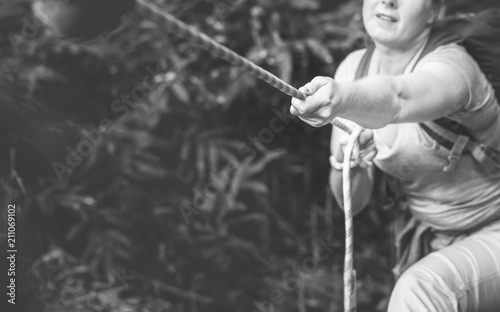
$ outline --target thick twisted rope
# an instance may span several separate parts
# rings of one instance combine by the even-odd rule
[[[156,5],[145,0],[136,0],[138,4],[138,8],[139,12],[157,19],[167,27],[170,32],[179,37],[189,41],[202,48],[216,57],[221,58],[232,64],[240,67],[284,93],[290,96],[302,100],[306,100],[307,96],[281,79],[226,47],[218,43],[206,35],[179,20]],[[356,132],[351,135],[345,154],[343,176],[344,199],[346,232],[346,247],[344,277],[344,310],[347,312],[356,312],[355,287],[355,273],[353,270],[353,229],[350,187],[350,164],[352,151],[359,135],[360,129],[356,128]],[[334,118],[333,125],[350,134],[353,133],[351,129],[343,123]]]

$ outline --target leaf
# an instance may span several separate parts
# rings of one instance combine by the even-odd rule
[[[229,87],[227,88],[225,93],[223,96],[224,102],[226,106],[230,105],[240,96],[246,93],[246,92],[254,83],[254,78],[249,75],[241,75],[234,80],[233,80]]]
[[[278,149],[276,150],[267,152],[263,157],[252,164],[249,165],[246,169],[246,173],[248,177],[262,172],[268,163],[269,163],[277,159],[286,155],[286,150],[282,149]]]
[[[72,226],[71,228],[66,235],[66,241],[70,242],[86,227],[87,223],[88,222],[81,222]]]
[[[310,9],[311,10],[315,10],[319,8],[321,6],[320,5],[319,1],[315,0],[292,0],[290,4],[293,7],[300,10]]]
[[[208,152],[209,158],[208,156],[210,172],[212,173],[212,175],[216,173],[218,169],[218,163],[220,152],[218,147],[216,146],[211,142],[209,144]]]
[[[159,156],[149,153],[144,152],[139,154],[134,157],[131,170],[127,170],[134,176],[141,178],[164,178],[170,175],[169,173],[164,167]]]
[[[278,53],[277,58],[279,61],[278,65],[279,67],[279,77],[286,82],[287,82],[291,81],[293,72],[293,59],[292,54],[288,46],[284,45],[279,49]]]
[[[256,193],[261,194],[267,194],[268,192],[268,186],[261,181],[253,180],[251,181],[247,181],[241,184],[241,189],[250,190]]]
[[[177,98],[182,102],[185,104],[191,104],[191,99],[187,90],[183,85],[177,82],[178,83],[173,83],[171,86],[172,91]]]
[[[196,168],[197,170],[198,177],[202,180],[206,180],[206,161],[205,163],[206,155],[206,145],[202,143],[200,143],[197,148]]]
[[[263,224],[268,223],[269,219],[267,215],[262,213],[252,213],[240,217],[231,219],[227,221],[226,225],[229,226],[233,226],[242,223],[251,222],[255,222],[259,224]]]
[[[178,213],[178,210],[168,206],[159,206],[154,208],[152,213],[153,213],[154,216],[159,217],[166,215],[170,216],[175,214]]]
[[[313,39],[308,39],[310,40],[306,40],[306,44],[309,49],[313,54],[315,56],[323,62],[327,64],[332,64],[334,60],[332,55],[330,53],[326,47],[317,40]]]
[[[265,284],[271,289],[280,289],[286,292],[290,291],[289,288],[290,288],[286,282],[282,279],[280,279],[272,277],[265,277],[264,280]]]

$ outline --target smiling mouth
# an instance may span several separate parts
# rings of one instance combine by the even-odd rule
[[[393,17],[389,15],[378,13],[380,14],[376,14],[376,17],[384,21],[393,22],[397,22],[396,18]]]

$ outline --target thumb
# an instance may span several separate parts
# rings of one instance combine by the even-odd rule
[[[308,96],[312,95],[315,93],[322,87],[328,83],[330,78],[324,77],[315,77],[312,81],[308,83],[298,90],[305,93]]]

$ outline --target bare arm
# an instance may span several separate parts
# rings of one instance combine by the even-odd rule
[[[342,117],[353,121],[366,128],[375,129],[383,127],[390,123],[417,122],[432,120],[438,118],[455,111],[466,105],[469,100],[469,90],[465,79],[458,70],[444,63],[433,62],[423,65],[413,73],[393,77],[383,76],[370,77],[354,82],[338,82],[328,77],[317,77],[300,89],[311,95],[304,101],[292,99],[291,113],[296,115],[306,122],[314,126],[321,126],[326,124],[336,117]]]

